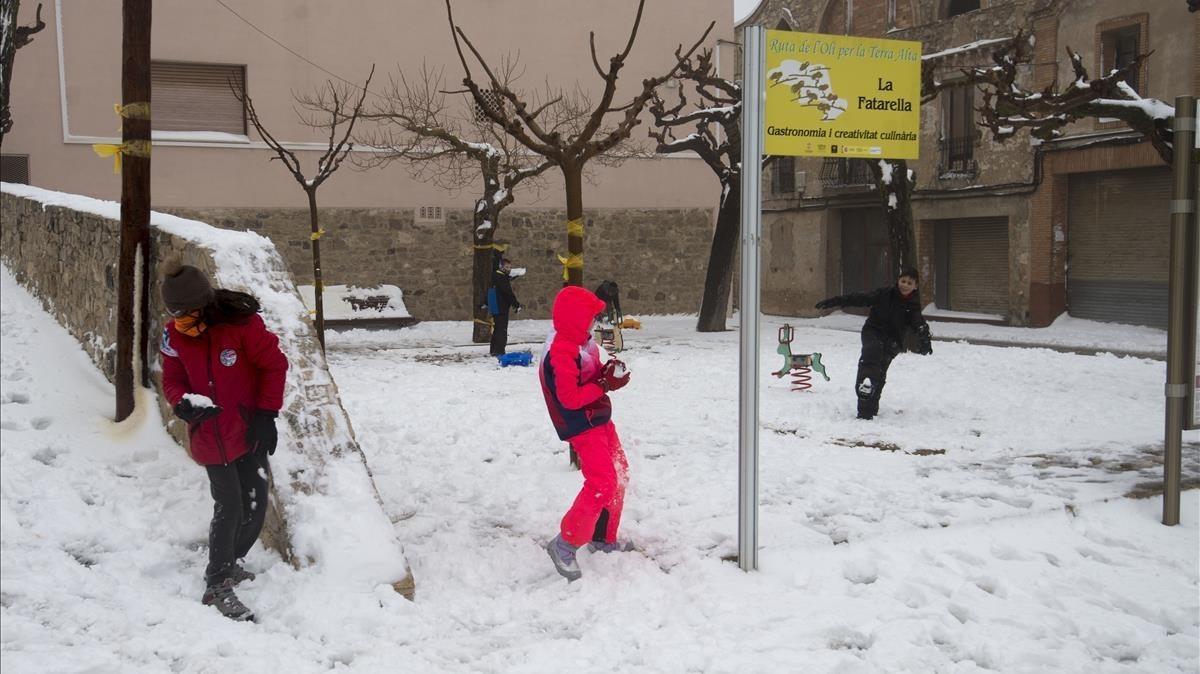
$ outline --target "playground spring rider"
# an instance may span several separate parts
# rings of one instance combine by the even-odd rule
[[[622,324],[624,320],[619,301],[619,288],[615,282],[606,280],[601,283],[596,292],[597,297],[606,303],[605,309],[596,328],[594,337],[599,344],[609,352],[620,352],[623,348]]]
[[[772,373],[776,377],[792,376],[792,391],[803,391],[811,388],[811,373],[814,369],[824,377],[826,381],[830,381],[822,364],[820,353],[800,354],[793,354],[790,347],[794,334],[794,330],[790,324],[784,324],[778,331],[779,345],[776,352],[784,357],[784,365],[780,370]]]

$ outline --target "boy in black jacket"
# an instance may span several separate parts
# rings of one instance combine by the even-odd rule
[[[856,380],[856,391],[858,398],[858,418],[870,420],[877,414],[879,401],[889,367],[895,356],[904,351],[904,335],[906,328],[914,329],[918,338],[917,354],[928,355],[932,353],[929,328],[922,315],[917,291],[918,277],[916,269],[909,268],[902,271],[895,285],[881,288],[871,292],[855,293],[825,299],[815,305],[819,309],[850,306],[871,308],[861,333],[862,347]]]
[[[487,305],[493,317],[493,327],[490,346],[490,355],[495,356],[505,355],[506,349],[510,307],[518,313],[522,308],[512,289],[510,273],[512,269],[510,260],[501,256],[497,256],[494,261],[494,269],[492,279],[492,286],[489,291]]]

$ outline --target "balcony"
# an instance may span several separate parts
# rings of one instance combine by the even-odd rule
[[[823,188],[827,191],[852,190],[872,187],[874,182],[867,160],[861,159],[833,158],[826,158],[822,165],[820,177]]]

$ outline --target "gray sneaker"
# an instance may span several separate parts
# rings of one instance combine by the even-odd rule
[[[246,581],[254,581],[257,575],[247,570],[238,563],[235,562],[229,572],[229,577],[232,581],[234,586]]]
[[[557,536],[547,544],[546,548],[558,573],[570,581],[578,580],[582,575],[576,560],[576,552],[578,548],[561,539],[561,534]]]
[[[207,588],[202,598],[202,604],[215,606],[222,615],[236,621],[254,621],[254,615],[239,599],[233,591],[234,582],[232,578],[228,578]]]
[[[594,552],[610,553],[617,552],[629,552],[635,549],[631,542],[615,542],[593,541],[587,544],[589,551]]]

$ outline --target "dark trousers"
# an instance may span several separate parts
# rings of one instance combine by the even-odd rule
[[[855,388],[858,399],[858,418],[871,419],[878,413],[879,402],[889,367],[897,352],[886,337],[870,330],[864,330],[862,334],[862,350],[858,364]]]
[[[493,356],[503,355],[506,351],[508,332],[509,314],[505,312],[493,316],[493,326],[490,345],[490,354]]]
[[[269,467],[266,455],[258,456],[251,452],[229,465],[207,465],[211,494],[215,502],[209,536],[209,563],[206,569],[206,581],[210,586],[226,579],[237,559],[245,556],[258,537],[265,519],[269,489]]]

